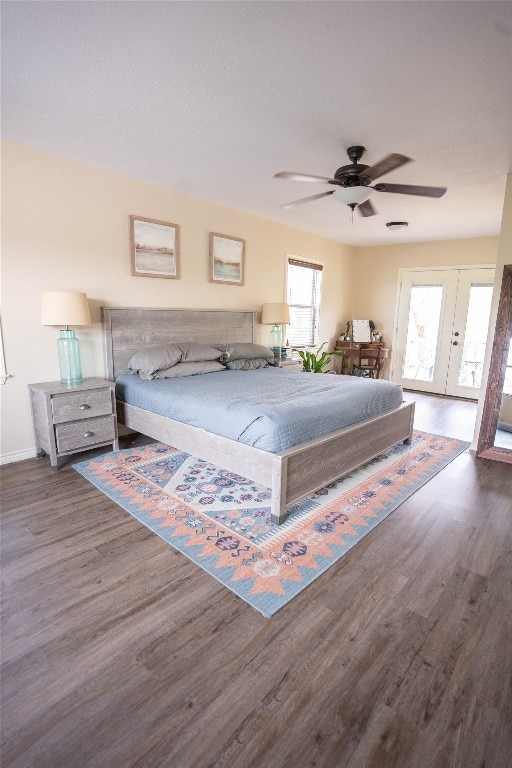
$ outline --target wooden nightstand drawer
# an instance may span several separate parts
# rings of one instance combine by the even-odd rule
[[[57,451],[61,453],[78,449],[90,446],[115,439],[116,432],[114,416],[109,416],[92,419],[86,419],[75,422],[57,425],[55,429],[57,447]]]
[[[91,418],[98,416],[107,415],[112,413],[112,397],[110,389],[99,389],[87,391],[77,392],[56,395],[51,398],[52,404],[53,422],[57,424],[65,422]]]

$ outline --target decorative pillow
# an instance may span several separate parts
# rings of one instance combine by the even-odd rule
[[[224,364],[228,369],[237,370],[254,370],[260,368],[264,368],[269,366],[269,360],[262,358],[250,358],[246,359],[229,360]]]
[[[177,346],[182,350],[181,362],[197,362],[219,360],[222,355],[222,350],[202,343],[184,342],[180,342]]]
[[[169,369],[181,361],[196,362],[219,360],[223,354],[221,350],[205,344],[186,342],[181,342],[142,349],[134,354],[128,363],[128,368],[134,373],[138,372],[140,377],[144,379],[153,379],[157,371]]]
[[[179,345],[175,344],[164,345],[146,348],[135,353],[130,359],[128,363],[128,368],[134,373],[138,373],[141,378],[146,379],[152,379],[157,370],[170,368],[179,362],[182,356],[182,351]]]
[[[153,378],[157,379],[182,377],[219,371],[224,371],[225,367],[220,362],[211,360],[213,361],[181,362],[167,369],[157,371],[154,375]]]
[[[274,361],[274,354],[269,348],[261,345],[250,343],[238,343],[234,344],[226,345],[221,346],[224,353],[223,359],[231,361],[241,359],[249,359],[262,358],[270,361]]]

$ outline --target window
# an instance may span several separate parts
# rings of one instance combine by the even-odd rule
[[[319,312],[321,295],[322,265],[300,261],[289,257],[287,268],[287,300],[290,310],[290,322],[287,332],[287,338],[291,346],[298,347],[316,346],[318,342],[319,324]]]

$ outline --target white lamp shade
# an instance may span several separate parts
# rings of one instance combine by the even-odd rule
[[[41,324],[53,326],[81,326],[90,325],[91,322],[86,293],[63,291],[55,291],[53,292],[43,292],[41,299]]]
[[[290,320],[289,307],[287,303],[269,303],[263,305],[262,318],[262,324],[289,324]]]
[[[334,197],[338,200],[348,205],[358,205],[369,199],[373,191],[373,189],[363,186],[355,186],[353,187],[339,187],[334,193]]]

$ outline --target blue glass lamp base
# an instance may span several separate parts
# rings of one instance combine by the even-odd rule
[[[270,333],[270,337],[269,344],[271,349],[280,351],[282,345],[281,343],[282,339],[281,328],[277,324],[273,324],[271,328]]]
[[[57,342],[60,371],[60,379],[62,384],[69,385],[78,384],[83,381],[81,367],[79,346],[79,342],[73,330],[60,330],[60,337]]]

